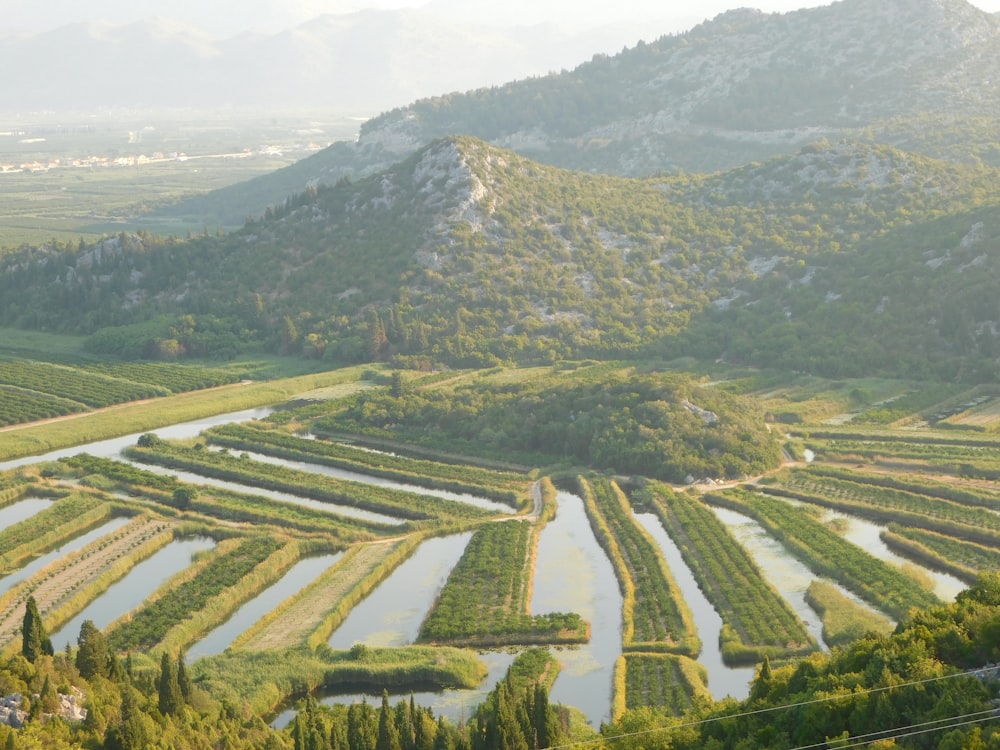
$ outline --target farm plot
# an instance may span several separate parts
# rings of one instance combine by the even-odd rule
[[[309,640],[323,643],[357,603],[364,599],[415,547],[414,540],[406,539],[363,544],[352,547],[337,564],[331,567],[297,595],[288,599],[234,641],[231,648],[249,651],[264,651],[300,645]]]
[[[0,426],[7,426],[56,417],[86,410],[86,406],[80,403],[49,395],[26,390],[8,385],[0,385]]]
[[[690,614],[678,587],[655,544],[634,520],[624,494],[612,481],[597,478],[592,483],[581,478],[579,484],[587,514],[597,539],[610,558],[623,593],[623,646],[626,650],[663,651],[689,655],[696,655],[701,648]]]
[[[173,393],[179,393],[234,383],[240,379],[237,374],[226,370],[193,365],[162,362],[152,363],[129,362],[125,363],[81,364],[81,369],[106,376],[164,388]]]
[[[413,521],[454,520],[458,519],[471,520],[480,519],[493,515],[488,511],[465,503],[360,483],[341,480],[332,477],[235,456],[220,452],[201,450],[159,440],[153,436],[139,442],[146,444],[128,448],[125,455],[134,460],[192,472],[205,476],[293,494],[327,503],[344,505]]]
[[[839,591],[835,586],[825,581],[816,580],[811,583],[806,593],[806,602],[820,615],[823,626],[822,630],[824,641],[831,646],[844,646],[873,631],[887,636],[893,629],[894,625],[885,617],[859,604]]]
[[[105,499],[94,494],[72,493],[57,500],[53,505],[29,518],[0,531],[0,575],[10,572],[38,555],[87,530],[111,515],[113,508]]]
[[[649,706],[666,709],[671,715],[680,716],[690,708],[695,697],[710,699],[704,667],[687,657],[660,653],[628,653],[623,655],[625,678],[625,705],[628,710]]]
[[[57,560],[0,597],[0,644],[7,645],[14,639],[23,620],[25,603],[29,595],[34,596],[39,609],[49,627],[57,626],[69,619],[81,609],[98,593],[94,588],[102,588],[124,575],[137,562],[153,553],[172,538],[172,525],[166,520],[149,516],[139,516],[120,529],[99,539],[73,554]]]
[[[899,524],[890,524],[887,530],[882,533],[881,537],[888,546],[899,554],[920,562],[932,568],[951,574],[971,585],[975,583],[980,572],[1000,570],[1000,553],[995,546],[987,546],[957,539],[934,532],[906,527]]]
[[[199,611],[214,597],[234,586],[281,547],[281,542],[273,537],[250,537],[232,541],[232,545],[220,545],[216,554],[209,558],[204,565],[196,566],[193,576],[181,582],[169,581],[154,594],[154,598],[136,613],[119,622],[109,633],[109,644],[120,651],[154,648],[164,637],[170,629],[192,614]]]
[[[963,410],[947,417],[940,421],[939,425],[953,426],[962,428],[992,431],[1000,424],[1000,397],[992,396],[980,396],[970,402],[963,404]]]
[[[759,522],[793,554],[816,574],[835,580],[877,609],[902,620],[912,607],[927,608],[939,605],[941,601],[901,571],[873,557],[857,546],[847,541],[803,510],[778,499],[741,490],[727,490],[721,493],[709,493],[704,496],[706,501],[750,516]]]
[[[550,643],[578,643],[587,641],[587,624],[575,613],[555,613],[531,616],[527,612],[532,549],[537,535],[534,525],[526,522],[512,522],[484,524],[473,536],[421,628],[419,640],[425,642],[492,647],[519,644]]]
[[[791,473],[786,481],[772,485],[761,485],[760,489],[766,493],[839,510],[886,523],[896,521],[923,528],[933,529],[950,535],[992,543],[1000,542],[1000,515],[982,508],[973,508],[937,498],[890,488],[820,476],[808,472],[796,471]]]
[[[475,494],[502,502],[517,508],[519,499],[525,496],[529,482],[525,476],[510,472],[504,472],[466,465],[459,465],[366,450],[343,443],[306,439],[275,430],[266,430],[244,424],[232,424],[209,429],[204,436],[212,444],[290,459],[311,462],[436,489]]]
[[[254,495],[241,494],[214,487],[184,484],[173,477],[145,470],[123,462],[82,454],[62,459],[62,463],[72,468],[83,478],[95,474],[111,481],[117,489],[133,495],[139,495],[176,509],[181,509],[219,520],[262,524],[308,532],[326,533],[345,543],[370,539],[380,534],[398,533],[398,528],[385,526]],[[179,495],[174,493],[183,488],[191,491]]]
[[[104,407],[109,405],[170,394],[166,388],[119,379],[66,366],[36,361],[12,361],[0,360],[0,383],[70,400],[92,408]]]
[[[677,546],[703,592],[717,610],[727,627],[723,628],[721,648],[724,659],[728,665],[760,663],[766,655],[773,659],[806,654],[816,649],[816,644],[786,600],[765,580],[750,556],[712,512],[695,498],[671,491],[668,487],[657,485],[636,497],[636,501],[651,507]]]

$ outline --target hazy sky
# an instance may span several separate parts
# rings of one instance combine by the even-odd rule
[[[127,23],[158,16],[199,27],[217,37],[232,36],[248,29],[277,31],[324,13],[342,13],[368,8],[426,7],[470,22],[501,23],[554,21],[582,26],[612,23],[655,22],[658,26],[650,29],[650,38],[685,28],[730,8],[748,6],[771,12],[784,12],[803,7],[829,4],[820,0],[620,0],[511,0],[502,3],[496,0],[0,0],[1,31],[40,31],[73,22],[102,20],[117,23]],[[1000,12],[1000,0],[974,0],[973,4],[990,12]]]

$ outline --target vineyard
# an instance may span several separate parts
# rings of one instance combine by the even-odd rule
[[[225,370],[185,365],[126,363],[115,364],[79,363],[57,363],[18,359],[0,359],[0,426],[20,424],[133,401],[202,389],[236,382],[237,376]]]

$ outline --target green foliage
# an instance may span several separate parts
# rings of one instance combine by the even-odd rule
[[[623,594],[623,644],[626,649],[646,651],[665,651],[693,656],[700,650],[700,642],[681,594],[659,550],[634,519],[626,498],[615,483],[600,478],[589,482],[580,478],[580,487],[589,521],[597,539],[609,556]]]
[[[282,543],[273,537],[248,537],[229,553],[214,557],[196,576],[165,592],[158,598],[146,605],[133,617],[112,630],[108,637],[110,645],[118,651],[134,649],[150,649],[160,642],[169,629],[190,614],[199,610],[214,597],[229,587],[233,586],[280,547]]]
[[[373,392],[362,394],[345,412],[314,422],[318,430],[369,431],[376,427],[402,439],[504,455],[531,463],[569,461],[580,465],[683,482],[687,476],[733,478],[770,469],[779,461],[779,448],[763,426],[763,415],[751,400],[700,386],[680,375],[607,375],[583,372],[579,376],[555,377],[496,388],[486,382],[459,387],[450,392],[439,389],[423,391],[395,399]]]
[[[655,513],[677,546],[701,589],[719,613],[727,627],[723,632],[722,652],[727,663],[758,663],[764,656],[779,657],[809,654],[817,645],[787,602],[763,577],[757,565],[716,516],[696,498],[672,491],[667,487],[658,484],[636,495],[635,501]]]
[[[106,677],[109,673],[109,653],[107,640],[102,632],[94,625],[93,621],[88,619],[82,622],[77,642],[78,648],[75,658],[75,665],[83,678],[89,680],[99,676]]]
[[[529,643],[563,643],[584,641],[587,636],[587,624],[575,613],[554,613],[532,616],[527,614],[529,581],[532,572],[530,554],[537,533],[531,524],[519,521],[483,525],[473,536],[421,627],[419,639],[426,642],[489,646]]]
[[[810,583],[806,593],[806,601],[821,617],[823,624],[823,640],[830,646],[844,646],[871,633],[887,635],[892,631],[893,625],[886,618],[856,602],[843,594],[833,585],[825,581],[815,580]]]
[[[44,655],[53,655],[53,647],[41,618],[37,605],[33,596],[29,595],[25,607],[25,612],[21,626],[22,640],[21,653],[29,662],[33,663]]]

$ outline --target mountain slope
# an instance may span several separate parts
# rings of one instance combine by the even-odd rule
[[[433,139],[451,134],[471,134],[559,167],[642,177],[680,169],[700,172],[720,170],[798,150],[804,144],[823,137],[895,144],[912,151],[942,158],[1000,164],[1000,149],[995,144],[1000,112],[1000,18],[980,11],[963,0],[842,0],[827,6],[778,15],[745,10],[727,12],[687,33],[639,45],[614,56],[600,55],[571,71],[509,83],[502,86],[420,100],[365,122],[358,144],[341,144],[302,163],[297,169],[297,191],[309,184],[379,171]],[[272,182],[265,179],[185,204],[172,211],[231,223],[287,195],[290,172]]]
[[[962,239],[933,228],[946,217],[976,211],[992,222],[996,169],[946,164],[886,147],[816,144],[796,154],[714,176],[638,180],[564,171],[466,136],[437,140],[383,174],[302,193],[233,235],[182,242],[123,235],[86,249],[25,250],[5,257],[0,268],[0,320],[21,325],[102,332],[95,342],[108,351],[151,353],[206,353],[261,341],[283,351],[350,361],[398,357],[465,365],[654,353],[690,354],[764,365],[772,354],[790,367],[824,372],[899,367],[898,344],[913,337],[898,326],[934,328],[937,305],[961,304],[962,286],[927,280],[943,297],[906,295],[906,278],[917,268],[936,270],[909,236],[938,237],[942,254]],[[930,369],[948,367],[949,377],[992,360],[984,342],[957,352],[941,331],[921,349]],[[892,284],[896,327],[857,324],[857,309],[873,311],[881,298],[862,303],[884,284]],[[816,355],[825,345],[808,337],[809,325],[827,329],[839,319],[844,323],[825,359]],[[965,324],[992,334],[998,319],[985,305]],[[806,343],[774,353],[774,342],[788,338],[787,325]],[[155,318],[170,317],[130,329],[106,328]],[[991,269],[993,245],[985,243],[983,265]],[[971,261],[956,250],[948,256],[960,265]]]

